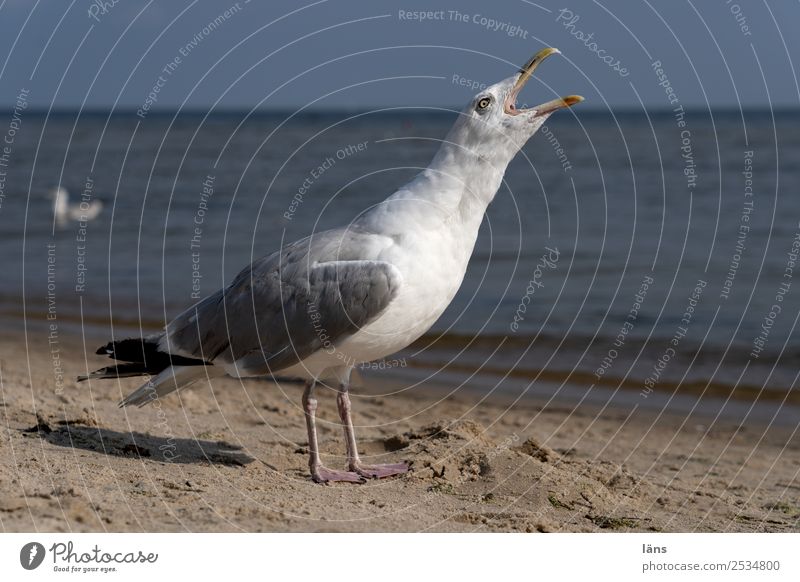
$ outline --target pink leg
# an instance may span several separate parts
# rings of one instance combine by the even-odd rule
[[[317,401],[313,394],[315,382],[310,380],[306,385],[302,400],[305,414],[308,436],[309,458],[309,467],[313,481],[317,483],[342,482],[363,483],[365,479],[356,472],[335,470],[325,467],[320,460],[315,417],[317,406]]]
[[[340,387],[337,397],[337,403],[340,416],[344,429],[347,448],[348,466],[350,470],[363,477],[370,478],[382,478],[407,473],[410,467],[408,463],[404,462],[392,464],[379,464],[371,465],[362,463],[358,454],[354,428],[351,415],[351,405],[349,395],[349,385],[343,383]]]

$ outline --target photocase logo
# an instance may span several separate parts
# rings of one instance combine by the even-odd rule
[[[45,557],[45,549],[43,545],[37,542],[30,542],[23,546],[20,552],[20,562],[23,568],[27,570],[33,570],[40,566]]]

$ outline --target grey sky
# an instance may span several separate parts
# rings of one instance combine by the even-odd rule
[[[12,107],[20,90],[29,89],[28,103],[39,108],[107,107],[170,109],[183,105],[190,108],[294,108],[316,101],[314,107],[432,106],[461,104],[476,91],[467,85],[494,82],[508,75],[538,49],[548,45],[560,48],[565,57],[550,59],[521,98],[530,104],[551,99],[556,94],[581,93],[592,107],[640,107],[639,97],[648,108],[668,107],[668,95],[651,64],[658,59],[679,104],[698,107],[774,106],[791,107],[800,104],[795,58],[800,55],[796,26],[800,21],[800,2],[692,1],[595,2],[588,0],[532,3],[524,0],[404,2],[335,0],[198,1],[72,0],[0,0],[0,108]],[[428,20],[417,21],[414,11],[434,11]]]

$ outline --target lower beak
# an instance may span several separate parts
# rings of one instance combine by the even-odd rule
[[[548,57],[554,54],[560,54],[559,50],[555,48],[545,48],[534,55],[526,64],[521,67],[517,81],[507,97],[505,107],[506,113],[515,115],[521,112],[532,110],[517,110],[515,104],[517,96],[523,87],[532,76],[538,65]],[[578,95],[570,95],[562,98],[555,99],[532,109],[535,113],[536,116],[548,114],[562,108],[566,108],[581,102],[585,99]]]
[[[537,116],[548,114],[563,108],[568,108],[585,100],[581,95],[570,95],[549,101],[534,108]]]

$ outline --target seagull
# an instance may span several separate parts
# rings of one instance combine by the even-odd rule
[[[69,204],[69,193],[66,188],[60,186],[50,191],[50,197],[53,201],[53,209],[56,223],[60,226],[65,226],[71,221],[79,221],[84,222],[92,220],[98,216],[103,207],[102,201],[96,199],[89,202],[82,202],[75,204]]]
[[[358,364],[384,358],[406,347],[427,332],[451,302],[462,283],[486,208],[500,187],[507,165],[552,113],[584,100],[573,94],[527,109],[516,106],[518,94],[543,60],[560,51],[547,47],[536,54],[514,75],[479,92],[462,111],[429,166],[385,200],[359,216],[346,227],[316,233],[251,263],[227,286],[195,304],[168,323],[160,333],[110,342],[96,351],[121,363],[97,370],[79,380],[144,376],[151,376],[145,384],[122,400],[119,406],[144,405],[197,381],[219,376],[293,378],[305,381],[302,401],[308,436],[309,467],[312,480],[318,483],[345,482],[362,483],[369,479],[405,474],[411,466],[406,462],[376,465],[363,463],[358,453],[349,397],[351,371]],[[334,387],[346,445],[347,469],[331,469],[322,464],[317,436],[315,387],[320,383]]]

